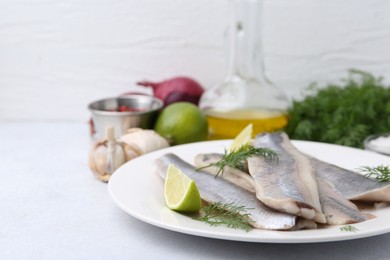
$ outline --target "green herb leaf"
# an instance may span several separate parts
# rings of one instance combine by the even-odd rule
[[[349,226],[345,226],[339,228],[341,229],[339,230],[349,232],[355,232],[359,230],[356,228],[356,227],[348,225]]]
[[[242,206],[236,206],[230,203],[228,204],[224,204],[217,202],[219,203],[211,203],[203,207],[200,212],[201,217],[193,218],[206,223],[211,226],[215,226],[224,225],[230,228],[246,230],[244,231],[248,232],[254,228],[249,224],[252,222],[249,218],[249,214],[247,212],[249,209]]]
[[[268,159],[272,160],[278,158],[276,153],[270,149],[266,148],[258,148],[248,144],[240,147],[240,148],[233,151],[229,153],[225,150],[225,152],[221,160],[217,162],[201,167],[196,170],[199,170],[214,166],[218,168],[216,176],[223,173],[225,167],[227,166],[238,169],[243,169],[245,161],[250,157],[255,156],[262,156]]]
[[[372,134],[387,132],[390,128],[390,88],[383,85],[382,78],[377,78],[366,72],[355,70],[351,70],[348,78],[341,81],[340,84],[329,84],[323,87],[313,84],[307,89],[306,96],[302,101],[294,101],[289,112],[289,120],[288,124],[284,130],[288,134],[291,139],[308,140],[332,143],[354,147],[362,148],[365,137]]]
[[[365,166],[361,167],[358,169],[361,173],[365,174],[365,177],[369,178],[373,178],[379,181],[380,182],[389,182],[390,180],[390,170],[389,166],[379,165],[381,166],[371,167]]]

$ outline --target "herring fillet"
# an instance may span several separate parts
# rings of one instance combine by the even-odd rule
[[[269,208],[262,203],[251,193],[227,181],[220,178],[216,178],[209,174],[200,171],[196,171],[195,167],[184,161],[174,154],[169,153],[162,156],[155,161],[158,173],[164,178],[169,164],[173,164],[185,173],[190,178],[194,180],[200,192],[202,199],[208,202],[220,202],[224,204],[229,203],[238,206],[243,206],[247,209],[246,213],[250,213],[249,218],[254,221],[250,223],[256,228],[274,230],[287,230],[293,228],[296,223],[296,216],[275,211]]]
[[[245,189],[255,194],[254,182],[252,177],[246,172],[241,171],[237,169],[225,166],[222,173],[217,177],[225,179],[244,189]],[[222,159],[223,155],[218,153],[211,153],[207,154],[200,154],[196,155],[194,159],[194,163],[196,167],[201,168],[210,164],[218,161]],[[218,171],[218,167],[213,166],[205,168],[201,171],[207,172],[216,176]]]
[[[219,174],[218,177],[228,181],[254,194],[255,192],[255,186],[253,178],[247,172],[226,166],[224,169],[223,173]],[[195,156],[194,161],[196,167],[200,168],[216,162],[222,159],[223,155],[216,153],[211,153],[207,154],[199,154]],[[295,226],[290,230],[311,229],[316,229],[317,225],[314,221],[305,219],[299,217]],[[202,171],[206,172],[214,176],[217,176],[218,168],[213,166],[202,169]]]
[[[348,200],[344,197],[334,188],[332,184],[321,178],[317,176],[317,181],[320,198],[321,205],[327,221],[327,224],[332,225],[336,225],[349,224],[361,222],[374,218],[376,216],[366,213],[360,212],[356,205]]]
[[[291,143],[287,135],[282,132],[277,132],[273,133],[268,133],[257,135],[252,146],[272,149],[278,156],[278,160],[270,160],[266,158],[258,156],[248,158],[248,164],[249,172],[255,182],[256,195],[260,201],[272,208],[284,212],[311,219],[319,223],[326,223],[326,219],[322,211],[318,191],[315,173],[309,158],[297,150]]]
[[[317,175],[330,183],[346,198],[350,200],[366,201],[371,202],[390,202],[390,183],[381,183],[376,180],[368,178],[364,176],[342,168],[319,160],[314,158],[311,158],[312,163],[316,169]]]
[[[335,225],[350,224],[364,221],[373,218],[374,216],[370,214],[360,212],[356,205],[345,198],[328,182],[316,176],[321,206],[323,212],[329,225]],[[219,178],[223,178],[233,183],[254,193],[254,180],[248,173],[225,166],[223,174],[220,174]],[[199,154],[195,157],[194,162],[197,167],[202,167],[218,161],[224,156],[222,154],[212,153],[210,154]],[[315,228],[315,223],[309,222],[305,222],[300,219],[301,227],[296,228]],[[219,169],[215,167],[208,167],[203,170],[215,175]]]

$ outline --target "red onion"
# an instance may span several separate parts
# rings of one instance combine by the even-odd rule
[[[154,96],[164,101],[164,107],[174,102],[185,101],[190,102],[196,105],[198,105],[199,100],[204,91],[202,87],[199,83],[192,79],[187,77],[176,77],[171,79],[160,82],[154,83],[156,82],[145,81],[139,82],[136,84],[146,87],[152,87],[154,94]]]

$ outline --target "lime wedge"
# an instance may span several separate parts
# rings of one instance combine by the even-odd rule
[[[229,151],[227,152],[231,152],[239,148],[244,145],[248,144],[250,142],[253,130],[253,125],[251,124],[249,124],[236,136],[233,142],[229,148]]]
[[[184,174],[181,170],[174,166],[171,163],[168,167],[164,187],[164,194],[165,202],[168,208],[176,211],[185,212],[190,212],[199,211],[201,206],[201,200],[199,191],[194,181]]]

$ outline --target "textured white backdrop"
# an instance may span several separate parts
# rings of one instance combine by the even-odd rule
[[[134,89],[135,81],[145,79],[160,80],[177,75],[188,75],[198,80],[207,88],[224,78],[226,63],[223,34],[228,23],[227,10],[227,0],[145,0],[141,1],[129,0],[0,0],[0,121],[17,120],[64,120],[84,121],[90,116],[86,106],[92,100],[115,95]],[[265,24],[264,43],[265,66],[268,77],[293,97],[299,97],[302,90],[313,81],[323,83],[345,77],[348,68],[358,68],[383,76],[390,82],[390,1],[380,0],[266,0],[264,19]]]

